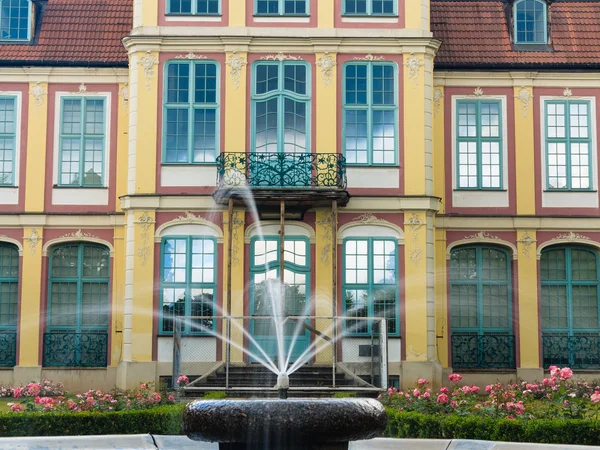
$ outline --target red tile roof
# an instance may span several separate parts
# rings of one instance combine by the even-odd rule
[[[503,2],[496,0],[454,1],[441,1],[433,0],[431,4],[431,25],[434,36],[443,42],[434,63],[439,68],[466,67],[486,67],[490,68],[535,66],[539,65],[564,67],[573,66],[584,68],[600,67],[600,1],[553,1],[550,7],[551,27],[551,51],[518,51],[511,45],[508,23],[503,7]]]
[[[48,0],[41,17],[41,23],[31,44],[0,44],[0,65],[17,64],[64,64],[94,66],[105,65],[126,66],[128,61],[126,52],[120,39],[130,33],[132,26],[132,0]]]

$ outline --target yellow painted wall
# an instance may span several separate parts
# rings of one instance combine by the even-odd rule
[[[150,27],[158,25],[158,0],[142,0],[142,20],[143,26]]]
[[[424,86],[425,78],[422,66],[414,75],[407,66],[402,69],[403,76],[404,94],[404,166],[405,194],[410,195],[422,195],[426,193],[425,150],[425,91]],[[425,56],[421,54],[404,54],[404,63],[408,65],[411,58],[416,58],[420,63],[424,63]]]
[[[109,364],[115,367],[122,358],[123,335],[124,325],[124,305],[125,283],[125,227],[117,227],[114,231],[114,255],[111,262],[113,266],[112,293],[112,330],[111,353],[111,360]]]
[[[515,134],[515,147],[516,161],[517,215],[535,215],[535,177],[533,176],[534,160],[534,144],[533,93],[531,87],[514,87],[515,96],[514,110],[515,124],[514,132]],[[530,100],[526,103],[518,100],[521,95],[524,100],[528,95]]]
[[[245,27],[246,23],[246,0],[236,0],[234,1],[230,1],[229,10],[229,27]]]
[[[141,194],[156,193],[156,152],[160,151],[155,130],[158,118],[158,86],[157,75],[158,68],[156,64],[151,71],[146,71],[140,66],[138,73],[138,94],[136,140],[136,181],[135,194]],[[154,58],[155,63],[158,64],[158,53],[141,52],[137,54],[139,62],[143,58]]]
[[[426,251],[426,224],[427,220],[426,213],[419,211],[405,211],[405,256],[404,260],[405,274],[405,329],[406,361],[427,361],[427,308],[426,304],[427,294]]]
[[[449,324],[447,323],[448,313],[447,282],[446,234],[446,230],[436,229],[435,234],[435,324],[436,346],[436,359],[442,363],[442,367],[449,367],[448,342],[448,330]],[[437,336],[441,336],[440,340]]]
[[[428,19],[429,13],[429,2],[422,0],[405,0],[405,27],[408,28],[424,29],[429,30],[429,23]]]
[[[536,252],[536,230],[517,230],[518,246],[518,298],[520,346],[520,368],[540,368],[539,353],[539,339],[538,290],[539,285]]]
[[[116,211],[121,211],[120,201],[119,198],[127,193],[128,161],[128,150],[129,140],[128,136],[129,128],[129,116],[128,97],[126,102],[122,95],[125,89],[128,95],[128,83],[121,83],[119,86],[119,93],[120,91],[118,106],[117,142],[116,184]]]
[[[132,361],[144,362],[152,361],[153,329],[153,320],[154,310],[153,303],[154,281],[154,251],[155,211],[135,211],[134,233],[135,249],[133,279],[133,304],[132,327]]]
[[[318,28],[334,28],[334,19],[335,15],[334,8],[334,0],[318,0]]]
[[[225,124],[223,132],[225,133],[225,152],[242,152],[246,151],[246,125],[247,121],[246,116],[247,92],[246,80],[247,62],[247,53],[241,52],[233,52],[225,54],[227,61],[230,65],[225,68],[227,72],[226,76],[225,111]],[[234,78],[230,73],[232,64],[242,64],[240,73]]]
[[[29,88],[29,107],[27,129],[26,176],[25,185],[26,189],[25,200],[25,210],[28,212],[42,212],[44,208],[45,173],[46,161],[48,107],[47,95],[41,96],[41,104],[36,104],[36,98],[30,93],[39,90],[48,93],[48,83],[30,83]]]
[[[334,245],[332,224],[336,221],[333,216],[331,209],[318,209],[316,212],[316,240],[315,249],[316,253],[315,258],[316,263],[315,272],[315,316],[330,317],[333,315],[333,285],[332,260]],[[332,353],[331,346],[327,345],[323,340],[319,340],[317,348],[323,348],[323,351],[317,354],[316,359],[317,363],[331,363]],[[328,336],[333,336],[333,321],[329,320],[321,319],[315,325],[318,330]],[[343,315],[339,311],[337,315]]]
[[[433,117],[434,133],[433,156],[434,178],[434,196],[445,199],[445,151],[444,128],[445,113],[444,108],[444,86],[438,86],[434,88]],[[439,214],[444,214],[446,201],[442,201],[440,204]]]
[[[40,309],[41,289],[47,285],[42,279],[42,248],[43,228],[24,228],[24,248],[22,260],[23,279],[29,281],[21,284],[21,307],[19,320],[20,344],[19,366],[38,366],[40,344],[39,340],[40,320]]]
[[[336,153],[337,143],[337,99],[336,95],[337,91],[337,69],[336,54],[332,53],[327,54],[321,53],[316,53],[316,62],[322,66],[317,66],[316,91],[316,117],[317,121],[316,134],[316,152],[321,153]],[[325,73],[323,68],[331,68]]]

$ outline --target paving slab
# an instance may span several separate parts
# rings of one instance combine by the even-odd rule
[[[453,440],[447,450],[584,450],[599,449],[600,447],[596,446],[586,446],[573,445],[551,444],[522,443],[504,442],[480,441],[460,440]]]
[[[152,436],[148,434],[144,435],[122,435],[100,436],[78,436],[44,437],[26,437],[0,438],[0,449],[5,450],[90,450],[112,450],[151,449],[156,450]]]
[[[447,450],[452,440],[433,440],[411,439],[401,439],[379,438],[377,439],[351,442],[348,450],[431,450]]]
[[[156,447],[160,450],[218,450],[219,447],[217,443],[207,443],[194,441],[185,436],[159,436],[153,435]]]

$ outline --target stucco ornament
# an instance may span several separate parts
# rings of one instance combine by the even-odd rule
[[[28,247],[29,245],[31,255],[34,256],[36,252],[37,246],[41,239],[36,229],[32,229],[31,234],[28,236],[24,237],[24,240],[28,241]]]
[[[81,228],[75,232],[68,233],[60,237],[63,238],[73,238],[77,240],[81,240],[87,238],[94,238],[99,239],[99,237],[95,235],[88,233],[82,232]]]
[[[36,112],[39,113],[41,109],[41,107],[44,103],[44,98],[48,93],[45,86],[38,81],[31,89],[29,93],[34,99],[34,103],[36,107]]]
[[[467,236],[463,239],[468,240],[478,241],[482,242],[490,240],[497,240],[501,239],[497,236],[491,235],[488,232],[484,231],[480,231],[480,232]]]
[[[184,55],[180,55],[175,58],[176,59],[195,60],[204,60],[209,59],[204,55],[196,55],[195,53],[191,52],[187,53],[189,54]]]
[[[315,222],[319,225],[323,227],[325,236],[326,245],[322,249],[320,256],[321,262],[325,264],[329,264],[331,253],[333,248],[332,243],[333,230],[336,225],[337,220],[335,220],[333,212],[330,212],[325,214],[322,220]]]
[[[444,93],[442,89],[438,87],[436,87],[434,91],[433,101],[434,105],[434,112],[435,114],[439,113],[441,105],[441,101],[444,97]]]
[[[318,66],[321,68],[321,75],[324,85],[326,86],[330,84],[332,80],[333,69],[337,64],[335,58],[331,56],[328,52],[325,52],[323,56],[319,58],[316,64]]]
[[[419,232],[421,228],[425,225],[424,221],[414,213],[413,213],[404,224],[410,229],[412,237],[412,247],[409,258],[413,264],[417,265],[422,259],[422,250],[419,245]]]
[[[555,241],[564,241],[573,242],[583,240],[590,240],[590,238],[586,236],[570,231],[569,233],[565,233],[561,234],[550,240]]]
[[[534,98],[530,91],[526,86],[522,86],[515,98],[519,99],[521,111],[523,115],[523,117],[527,117],[530,107],[532,98]]]
[[[120,98],[121,96],[121,101],[123,105],[123,106],[127,107],[129,103],[129,85],[130,84],[126,83],[120,88],[119,93]]]
[[[142,231],[140,235],[141,239],[140,246],[137,251],[137,254],[141,261],[141,264],[144,265],[147,263],[150,253],[149,236],[150,235],[149,230],[151,226],[155,224],[155,221],[149,216],[148,212],[144,212],[138,219],[135,223],[141,227]]]
[[[295,61],[302,60],[302,58],[301,57],[297,57],[290,55],[285,55],[284,53],[280,52],[278,54],[274,55],[266,55],[261,57],[261,60],[274,61]]]
[[[146,79],[146,86],[149,91],[150,89],[152,80],[156,74],[154,67],[158,65],[158,61],[157,57],[148,50],[144,56],[140,60],[139,64],[143,67],[144,71],[144,75]]]
[[[364,224],[383,223],[389,223],[384,219],[378,218],[371,213],[365,213],[353,219],[353,221],[359,221]]]
[[[573,94],[570,88],[566,88],[563,92],[563,96],[569,98],[570,96],[571,98]]]
[[[407,59],[404,65],[408,70],[408,77],[411,81],[414,89],[418,86],[418,80],[420,69],[425,66],[422,59],[416,56],[415,53],[411,53],[411,54]]]
[[[481,87],[477,87],[474,91],[473,94],[475,97],[479,97],[483,96],[484,93],[482,88]]]
[[[383,61],[384,59],[384,57],[380,56],[373,56],[373,55],[369,53],[363,57],[356,57],[352,58],[355,60],[368,61]]]
[[[536,242],[536,240],[530,235],[526,232],[521,239],[517,241],[518,243],[522,244],[522,250],[523,254],[527,259],[531,259],[531,251],[532,247]]]
[[[243,217],[243,213],[240,213],[234,211],[232,217],[232,250],[231,252],[232,266],[238,266],[240,262],[239,251],[239,245],[237,244],[239,241],[239,236],[240,231],[245,223],[243,219],[238,216],[238,214]]]
[[[230,66],[230,74],[234,87],[234,89],[238,89],[240,86],[240,80],[243,67],[247,65],[247,63],[237,52],[233,52],[229,57],[226,65]]]
[[[81,83],[79,86],[77,91],[73,92],[73,94],[80,95],[84,95],[88,94],[88,92],[87,87],[85,83]]]

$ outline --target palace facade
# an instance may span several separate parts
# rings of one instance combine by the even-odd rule
[[[17,384],[45,378],[64,382],[69,389],[128,387],[174,375],[174,330],[183,356],[179,373],[201,376],[221,367],[225,356],[235,364],[253,363],[261,345],[267,358],[275,357],[277,345],[272,325],[256,322],[271,311],[267,294],[273,280],[284,280],[282,317],[301,317],[291,361],[331,338],[334,317],[343,340],[306,362],[316,366],[331,359],[373,384],[360,367],[374,356],[358,348],[379,333],[374,321],[385,318],[388,379],[378,382],[410,386],[421,376],[442,383],[453,370],[470,382],[541,378],[548,365],[570,366],[580,374],[600,370],[600,200],[598,190],[598,97],[600,93],[600,5],[593,2],[527,0],[433,1],[429,0],[0,0],[0,383]],[[252,338],[236,335],[234,348],[225,348],[218,336],[232,331],[219,317],[233,315]],[[193,360],[203,362],[202,369],[185,369]],[[290,346],[293,333],[285,328],[285,342]]]

